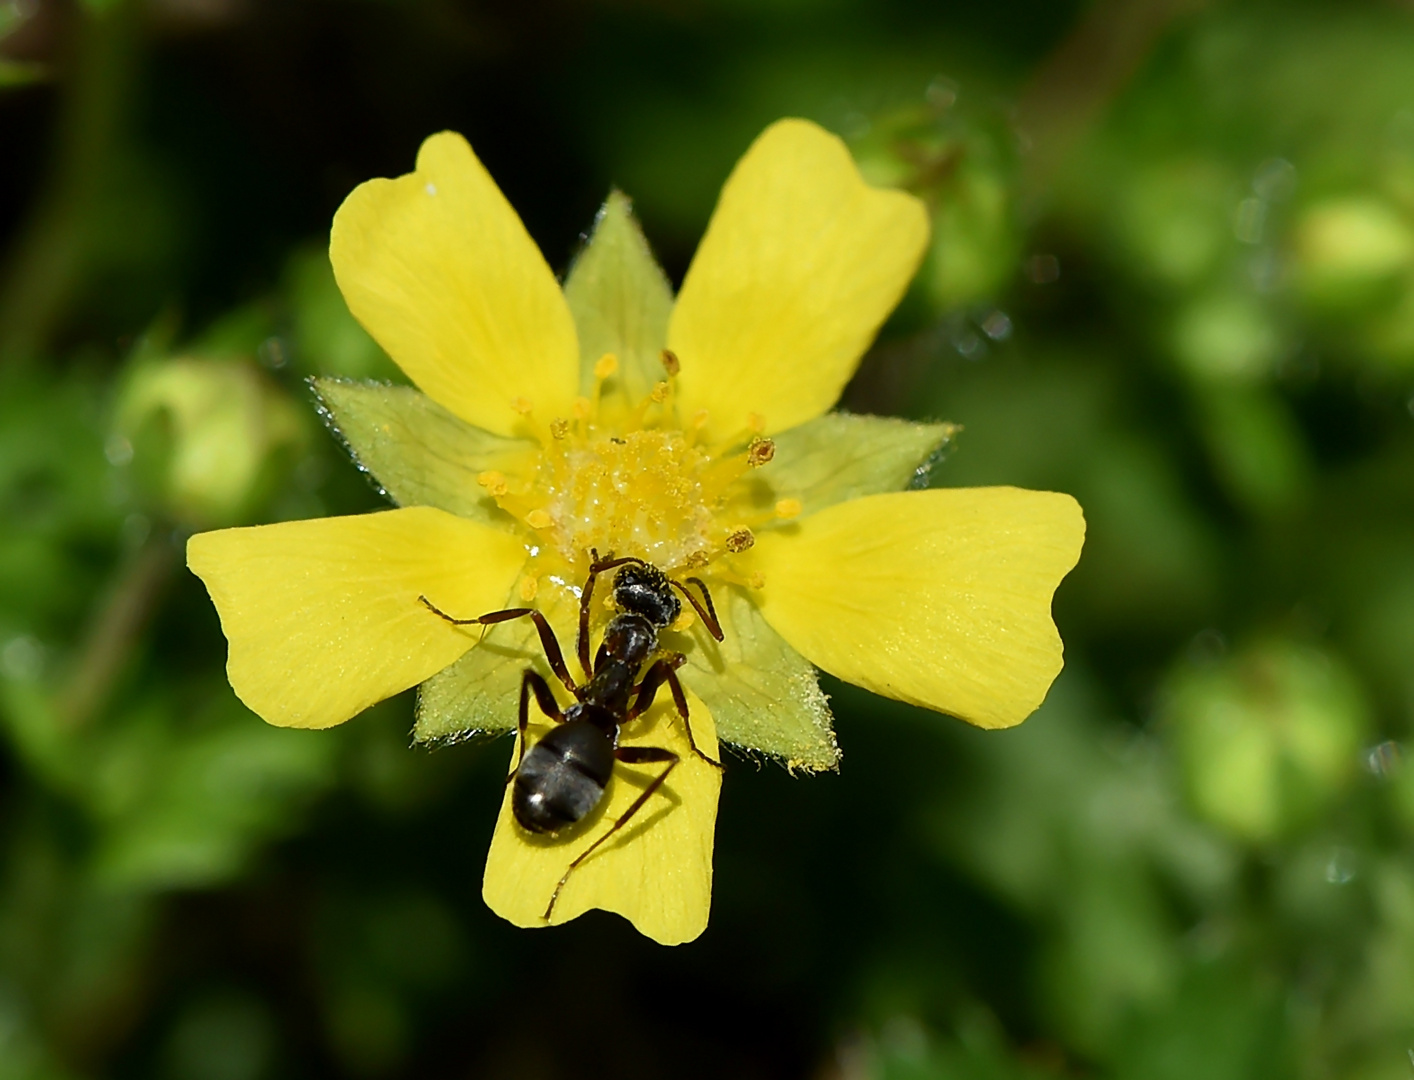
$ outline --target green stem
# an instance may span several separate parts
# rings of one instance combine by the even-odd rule
[[[95,203],[109,172],[107,166],[119,141],[135,67],[134,21],[127,4],[118,4],[101,13],[80,11],[66,64],[67,77],[49,182],[7,260],[0,282],[0,357],[10,362],[30,360],[45,351],[75,291],[82,281]]]

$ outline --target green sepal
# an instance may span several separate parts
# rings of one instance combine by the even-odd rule
[[[806,516],[833,504],[874,494],[898,491],[913,486],[925,486],[932,461],[946,446],[960,428],[950,423],[915,423],[899,419],[834,412],[774,436],[775,457],[750,477],[752,502],[765,509],[784,497],[800,499]]]
[[[693,647],[685,651],[689,660],[681,678],[710,709],[720,738],[741,748],[778,758],[790,770],[818,771],[837,767],[840,758],[827,699],[819,688],[815,668],[768,625],[745,591],[734,586],[713,594],[725,636],[722,642],[713,641],[699,622],[692,629]]]
[[[522,671],[531,666],[549,676],[533,624],[528,620],[519,620],[490,628],[483,639],[457,661],[420,685],[412,739],[418,743],[449,743],[480,734],[492,734],[515,730]]]
[[[504,526],[511,520],[477,482],[478,473],[495,470],[514,476],[528,473],[536,446],[532,441],[500,437],[464,422],[414,388],[330,378],[311,379],[324,420],[345,445],[358,467],[374,477],[383,493],[399,506],[426,505],[488,524]]]
[[[619,361],[617,377],[628,402],[641,401],[666,374],[660,358],[674,301],[670,283],[657,263],[633,215],[631,200],[618,190],[612,191],[597,215],[592,235],[574,262],[564,284],[564,294],[574,320],[580,345],[582,392],[589,396],[594,386],[594,364],[606,353],[613,353]]]

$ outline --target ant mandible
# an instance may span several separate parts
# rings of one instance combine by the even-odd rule
[[[643,665],[658,651],[658,634],[677,620],[682,608],[673,588],[683,593],[716,641],[724,638],[708,588],[698,577],[685,579],[701,591],[701,601],[684,585],[638,557],[602,558],[591,548],[589,572],[580,599],[577,654],[588,681],[577,685],[566,664],[559,642],[543,613],[533,608],[511,608],[468,619],[455,619],[420,595],[422,604],[452,625],[491,625],[523,617],[532,618],[551,670],[577,700],[562,711],[544,678],[530,667],[523,672],[518,713],[519,757],[511,775],[514,819],[528,832],[554,836],[587,817],[602,800],[616,761],[632,766],[666,762],[666,766],[604,834],[571,862],[553,892],[543,918],[548,922],[562,889],[574,870],[632,819],[662,785],[681,759],[677,753],[664,747],[619,747],[620,729],[649,709],[664,682],[668,685],[693,753],[720,771],[722,764],[700,752],[693,738],[685,693],[676,673],[687,659],[679,651],[660,655],[634,683]],[[591,666],[589,636],[591,602],[598,574],[617,569],[612,588],[618,612],[610,621]],[[532,692],[541,712],[557,724],[526,753],[530,696]]]

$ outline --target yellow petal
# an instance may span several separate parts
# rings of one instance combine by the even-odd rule
[[[602,836],[665,766],[617,764],[603,802],[579,830],[553,838],[528,834],[513,821],[508,784],[487,861],[482,895],[491,910],[519,927],[537,927],[566,922],[594,908],[620,913],[645,935],[664,945],[684,943],[699,936],[707,924],[710,902],[714,831],[721,772],[693,755],[668,693],[662,692],[650,712],[625,729],[620,745],[667,747],[682,757],[664,785],[622,830],[569,876],[547,924],[543,916],[554,890],[572,860]],[[714,724],[707,707],[688,689],[689,710],[693,736],[701,751],[719,761]],[[531,728],[532,742],[546,730]]]
[[[462,419],[499,435],[516,434],[522,419],[512,403],[528,400],[540,425],[569,414],[578,382],[578,348],[572,318],[552,272],[515,212],[460,134],[445,132],[426,139],[419,152],[415,172],[395,179],[373,179],[353,190],[335,215],[329,253],[340,289],[355,317],[426,394]]]
[[[958,716],[986,729],[1017,725],[1039,705],[1062,666],[1062,644],[1049,612],[1054,589],[1078,559],[1086,526],[1079,506],[1069,495],[996,487],[882,494],[832,506],[788,529],[761,534],[751,555],[766,584],[759,596],[766,619],[804,656],[830,673],[880,694]]]
[[[420,682],[453,662],[475,643],[479,627],[456,628],[427,609],[417,598],[422,594],[454,617],[471,617],[502,607],[526,556],[522,545],[508,534],[427,506],[361,515],[199,533],[188,542],[188,565],[207,585],[229,643],[228,677],[238,697],[264,720],[283,727],[324,728],[343,722],[369,706]]]
[[[668,345],[680,358],[679,403],[685,417],[707,409],[712,435],[721,440],[745,430],[751,412],[765,418],[767,431],[781,431],[821,414],[834,403],[884,319],[899,301],[923,254],[929,230],[923,203],[907,193],[867,187],[842,141],[806,120],[781,120],[767,129],[749,149],[728,179],[706,233],[687,274],[669,324]]]

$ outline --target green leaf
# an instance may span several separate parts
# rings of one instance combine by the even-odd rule
[[[517,723],[517,706],[523,670],[532,666],[549,676],[532,622],[526,619],[491,627],[483,639],[457,661],[420,685],[413,736],[417,743],[456,741],[474,735],[515,730]]]
[[[688,658],[683,679],[711,710],[719,736],[727,742],[780,759],[788,769],[821,770],[837,767],[840,757],[826,697],[819,689],[815,669],[769,626],[745,591],[733,586],[715,597],[724,633],[721,644],[711,639],[699,622],[691,631],[692,646],[684,650]]]
[[[0,89],[30,85],[48,78],[50,69],[43,64],[0,59]],[[0,27],[0,37],[4,32],[3,27]]]
[[[665,375],[661,360],[673,298],[670,284],[656,261],[632,213],[632,202],[622,192],[612,191],[600,210],[590,239],[573,264],[563,289],[575,322],[581,350],[581,386],[586,395],[593,390],[593,366],[604,353],[613,353],[619,360],[618,377],[628,401],[641,401]]]
[[[959,427],[949,423],[920,424],[892,418],[831,413],[772,437],[777,447],[774,459],[752,475],[752,499],[759,507],[769,507],[781,498],[799,498],[807,515],[834,504],[868,495],[902,490],[927,479],[930,461],[951,439]]]
[[[537,449],[533,442],[494,435],[463,422],[414,388],[323,378],[312,380],[326,422],[343,441],[359,468],[375,476],[381,491],[399,506],[426,505],[489,524],[505,527],[510,520],[477,482],[478,473],[495,470],[511,475],[527,475],[532,469],[530,459]]]

